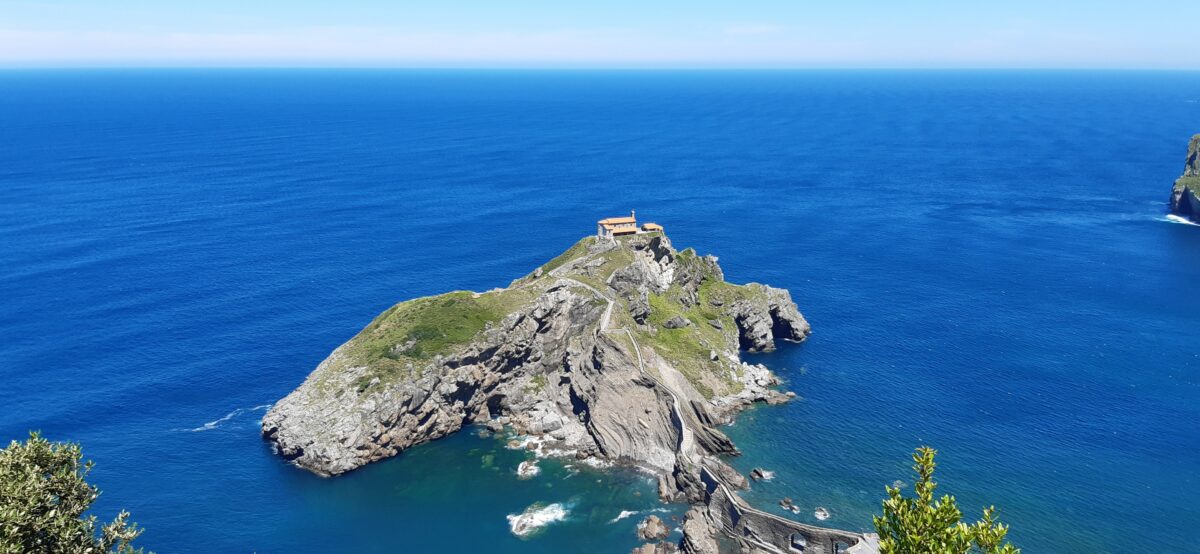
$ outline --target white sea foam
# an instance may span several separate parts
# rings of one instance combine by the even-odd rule
[[[547,447],[548,438],[539,436],[523,436],[508,443],[507,448],[517,450],[525,450],[531,452],[539,458],[552,457],[565,457],[574,453],[558,449],[552,449]]]
[[[534,477],[540,473],[540,468],[535,460],[527,460],[520,463],[517,469],[517,474],[519,478],[526,479]]]
[[[208,422],[199,427],[185,430],[195,432],[205,431],[215,429],[227,422],[234,419],[243,414],[267,410],[272,406],[270,403],[249,408],[239,408],[232,411],[220,418],[216,420]]]
[[[589,457],[578,461],[585,465],[595,468],[606,468],[612,466],[612,463],[598,458],[593,457]]]
[[[814,512],[814,517],[818,520],[823,521],[829,519],[831,514],[828,510],[822,507],[817,507]]]
[[[645,513],[652,513],[657,512],[662,513],[666,513],[670,511],[669,509],[660,507],[646,510],[637,511],[623,510],[608,523],[615,523],[627,518]]]
[[[1164,220],[1169,222],[1188,225],[1196,226],[1200,226],[1200,224],[1190,220],[1187,218],[1173,214],[1170,214],[1165,216]]]
[[[555,503],[544,506],[536,503],[528,507],[522,514],[510,514],[506,516],[509,523],[511,532],[518,537],[525,537],[552,523],[564,520],[569,514],[569,509],[561,503]]]
[[[641,512],[635,511],[623,510],[614,518],[610,520],[610,523],[615,523],[632,516],[638,515]]]
[[[522,450],[533,453],[538,459],[549,458],[574,458],[578,452],[573,449],[551,448],[550,444],[559,444],[550,437],[544,436],[518,436],[508,441],[506,448],[513,450]],[[603,468],[611,466],[610,462],[591,457],[580,460],[580,463],[597,468]]]

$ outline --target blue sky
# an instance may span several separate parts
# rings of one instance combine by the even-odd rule
[[[959,1],[896,0],[891,2],[778,0],[741,1],[673,0],[540,1],[536,0],[436,0],[418,3],[370,0],[328,2],[264,0],[0,0],[0,66],[269,66],[502,67],[644,67],[1121,68],[1200,69],[1200,1]]]

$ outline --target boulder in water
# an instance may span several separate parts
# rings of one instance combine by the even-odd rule
[[[756,467],[748,474],[750,478],[755,481],[769,481],[773,479],[776,474],[772,471],[771,471]]]
[[[651,514],[638,524],[637,529],[637,533],[639,538],[645,541],[655,541],[664,539],[670,534],[670,530],[666,525],[658,516]]]

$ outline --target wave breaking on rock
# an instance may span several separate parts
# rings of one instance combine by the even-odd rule
[[[534,534],[546,526],[552,523],[565,520],[569,514],[569,509],[566,505],[559,503],[553,503],[546,506],[536,502],[520,514],[510,514],[506,516],[512,533],[517,536],[523,538]]]

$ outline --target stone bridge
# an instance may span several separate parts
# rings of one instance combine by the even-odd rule
[[[701,479],[704,485],[708,516],[714,525],[723,529],[728,536],[733,537],[754,552],[789,554],[795,553],[814,554],[878,554],[877,536],[808,525],[777,516],[752,507],[732,491],[712,472],[706,467],[701,467]]]

